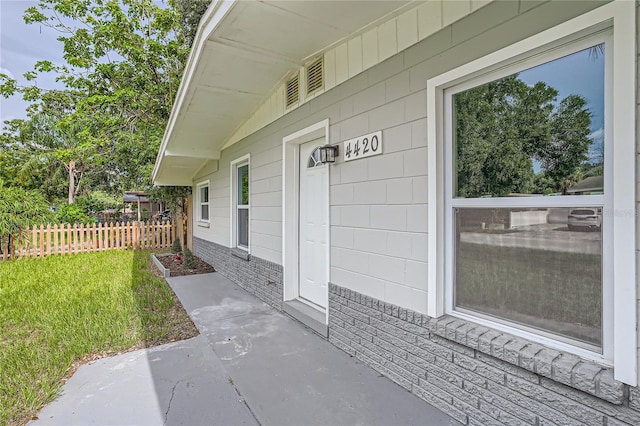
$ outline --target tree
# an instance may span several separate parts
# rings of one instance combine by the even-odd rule
[[[557,184],[557,189],[565,194],[569,187],[583,179],[582,166],[588,159],[588,151],[592,141],[589,137],[591,121],[591,114],[586,108],[586,102],[581,96],[571,95],[562,100],[557,109],[551,116],[552,132],[552,139],[542,146],[539,156],[542,165],[548,177],[554,180]]]
[[[70,132],[81,146],[101,155],[91,155],[88,162],[79,162],[68,156],[68,182],[76,184],[71,192],[78,194],[77,186],[120,193],[125,190],[145,190],[151,186],[150,177],[155,158],[179,83],[200,14],[205,10],[206,1],[171,0],[168,8],[159,7],[153,0],[41,0],[37,6],[27,8],[25,22],[49,26],[59,31],[66,64],[39,61],[25,76],[31,83],[23,87],[5,75],[0,75],[0,96],[19,95],[30,103],[28,120],[18,120],[6,128],[4,139],[18,139],[22,133],[37,125],[38,116],[50,116],[61,122],[55,127],[57,132]],[[49,90],[39,87],[35,79],[43,73],[53,73],[64,88]]]
[[[15,250],[15,243],[26,237],[26,232],[29,227],[46,222],[50,217],[49,205],[37,191],[29,191],[16,187],[9,188],[0,186],[0,248],[4,255],[4,259],[11,258]]]
[[[185,42],[190,46],[192,46],[197,30],[201,18],[211,3],[211,0],[169,0],[169,4],[178,12],[181,21],[181,25],[184,29]]]
[[[60,165],[66,170],[68,187],[67,192],[68,204],[74,204],[77,196],[80,191],[83,177],[96,154],[95,146],[90,142],[86,141],[86,128],[82,129],[78,123],[71,123],[57,120],[51,116],[40,113],[35,115],[20,128],[19,137],[10,147],[25,152],[27,159],[22,166],[22,171],[41,165],[47,165],[51,166]]]
[[[177,226],[181,225],[181,230],[178,238],[185,243],[187,242],[187,225],[185,222],[186,216],[185,216],[187,205],[187,198],[191,193],[191,187],[177,186],[165,186],[163,187],[153,187],[148,191],[148,195],[151,201],[165,203],[170,209],[175,222]]]
[[[587,161],[587,154],[591,141],[588,136],[590,132],[591,116],[582,97],[575,95],[567,96],[556,105],[558,91],[542,82],[529,86],[515,74],[454,95],[455,145],[457,181],[456,195],[462,197],[505,196],[511,193],[531,193],[540,189],[538,185],[552,186],[556,190],[565,191],[580,174],[582,166]],[[537,176],[534,170],[534,159],[541,167],[545,178]]]

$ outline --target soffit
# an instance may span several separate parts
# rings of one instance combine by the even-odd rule
[[[221,147],[240,125],[245,122],[291,72],[300,68],[308,59],[369,26],[380,22],[406,8],[410,1],[242,1],[214,3],[204,17],[170,118],[154,172],[154,183],[182,180],[185,173],[190,177],[208,160],[218,158]],[[224,16],[216,16],[224,5],[227,5]],[[181,158],[192,158],[187,168]]]

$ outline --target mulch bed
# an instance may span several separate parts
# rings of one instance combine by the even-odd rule
[[[186,269],[181,262],[177,259],[175,255],[170,255],[168,256],[157,256],[157,258],[164,267],[170,270],[170,276],[175,277],[175,276],[194,275],[215,272],[214,268],[199,258],[194,256],[196,267],[195,269]]]

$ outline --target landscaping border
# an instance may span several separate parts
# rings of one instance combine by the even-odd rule
[[[159,256],[164,257],[168,256],[172,256],[174,254],[159,254],[151,253],[151,258],[156,266],[163,275],[164,278],[169,278],[170,276],[170,269],[164,267],[158,258]]]

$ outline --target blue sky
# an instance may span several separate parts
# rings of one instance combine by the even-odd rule
[[[538,66],[520,73],[519,78],[529,85],[542,81],[559,91],[558,101],[571,94],[578,94],[587,100],[588,107],[592,113],[591,136],[593,142],[590,157],[594,157],[596,151],[602,148],[604,141],[604,54],[589,55],[589,50],[584,50],[554,61]]]
[[[530,85],[542,80],[559,91],[559,100],[571,94],[578,94],[582,96],[588,101],[590,110],[594,115],[592,119],[592,131],[603,127],[604,119],[603,112],[604,100],[604,55],[589,55],[589,50],[584,50],[555,61],[521,72],[519,78]]]
[[[19,83],[25,83],[22,74],[31,70],[37,61],[45,59],[61,65],[62,61],[62,44],[56,40],[58,33],[53,29],[37,24],[26,25],[22,17],[24,10],[31,6],[36,5],[37,1],[11,0],[0,0],[0,72],[7,74],[18,79]],[[15,96],[9,99],[0,97],[0,123],[8,119],[26,117],[25,109],[28,104]],[[40,87],[47,88],[55,87],[56,83],[53,76],[44,76],[38,78],[37,82]]]

